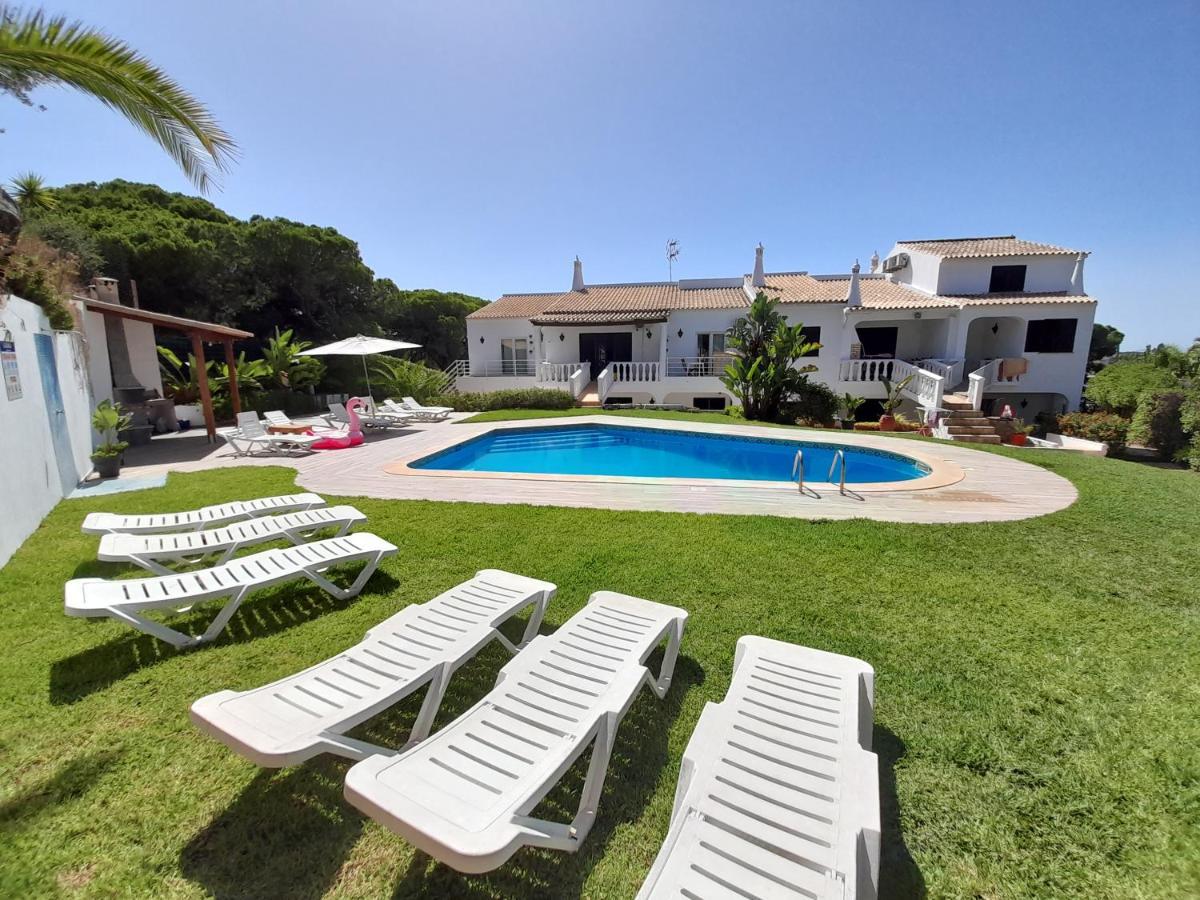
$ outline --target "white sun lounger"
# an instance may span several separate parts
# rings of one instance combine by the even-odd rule
[[[748,898],[876,898],[880,857],[880,810],[877,757],[871,752],[873,669],[860,660],[759,637],[743,637],[738,641],[734,677],[723,702],[706,705],[683,757],[670,829],[637,900],[693,897]]]
[[[73,579],[65,587],[65,613],[74,617],[113,617],[177,647],[187,647],[216,638],[249,593],[268,586],[306,578],[340,600],[357,594],[384,558],[398,552],[395,546],[371,533],[356,533],[293,547],[265,550],[218,566],[182,574],[134,579]],[[188,636],[142,614],[151,611],[187,612],[196,603],[225,597],[226,604],[201,637]],[[331,566],[359,562],[366,564],[350,588],[340,588],[322,574]]]
[[[311,445],[322,438],[318,436],[305,434],[269,434],[254,412],[240,413],[237,418],[238,426],[232,429],[219,429],[218,434],[233,448],[236,456],[247,456],[262,452],[271,453],[280,453],[311,452]]]
[[[333,536],[343,536],[354,526],[365,522],[367,517],[351,505],[319,508],[275,516],[265,516],[209,530],[147,535],[119,533],[106,534],[101,538],[98,556],[101,561],[133,563],[156,574],[166,575],[175,574],[176,570],[166,565],[191,566],[199,564],[208,557],[217,556],[212,565],[223,564],[245,548],[273,541],[289,540],[294,544],[306,543],[316,532],[337,529]]]
[[[424,406],[413,398],[406,395],[398,405],[395,401],[388,401],[396,411],[407,413],[422,421],[440,421],[445,419],[454,409],[449,407],[440,407]]]
[[[409,738],[410,745],[427,737],[452,674],[494,638],[514,653],[518,651],[497,628],[524,608],[532,607],[521,647],[536,635],[547,605],[557,589],[554,584],[496,570],[486,570],[427,603],[411,605],[371,629],[361,643],[319,664],[268,685],[244,692],[224,691],[198,699],[191,707],[191,718],[199,728],[262,767],[280,767],[298,764],[324,751],[360,760],[389,749],[344,736],[345,732],[428,684],[427,692]]]
[[[148,515],[125,515],[109,513],[89,513],[82,524],[82,532],[96,534],[119,533],[143,534],[204,529],[228,523],[262,516],[316,508],[326,506],[325,500],[315,493],[301,493],[225,503],[181,512]]]
[[[649,685],[661,699],[669,686],[687,614],[681,609],[610,592],[597,592],[585,607],[550,636],[539,636],[503,668],[492,691],[467,712],[423,742],[398,755],[377,754],[349,768],[344,791],[349,802],[435,858],[463,872],[481,873],[500,866],[523,844],[575,851],[592,827],[618,725],[643,685]],[[564,825],[531,817],[530,812],[590,744],[594,746],[577,816]],[[643,663],[664,636],[669,640],[657,682]]]
[[[357,414],[361,425],[365,428],[376,428],[385,429],[393,427],[400,427],[410,424],[412,416],[389,413],[369,413],[361,410]],[[340,403],[328,403],[329,414],[324,417],[331,427],[344,427],[350,424],[349,414],[344,404]]]
[[[273,426],[282,426],[289,427],[298,425],[303,423],[296,423],[286,415],[283,411],[277,410],[263,411],[262,417],[268,427]]]

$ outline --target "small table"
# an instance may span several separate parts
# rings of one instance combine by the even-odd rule
[[[273,424],[268,426],[267,431],[270,434],[305,434],[311,430],[311,426],[307,425],[294,424],[280,425]]]

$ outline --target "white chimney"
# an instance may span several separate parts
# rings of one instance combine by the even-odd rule
[[[860,266],[857,258],[851,270],[851,276],[846,301],[847,307],[861,307],[862,303],[859,282]]]
[[[582,263],[577,255],[574,261],[574,269],[572,287],[572,291],[577,292],[585,292],[586,289],[583,277]]]
[[[1083,274],[1084,262],[1088,254],[1084,253],[1079,253],[1076,258],[1069,289],[1067,293],[1072,296],[1081,296],[1085,294],[1083,283]]]
[[[755,252],[755,261],[754,270],[751,282],[754,287],[765,287],[766,284],[764,272],[764,248],[760,241]]]
[[[873,274],[877,273],[880,265],[880,258],[876,250],[870,260],[870,272]]]

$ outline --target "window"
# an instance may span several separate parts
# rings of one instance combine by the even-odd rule
[[[993,265],[991,271],[989,291],[991,293],[1023,292],[1025,288],[1026,265]]]
[[[723,331],[718,333],[700,333],[697,335],[698,347],[698,356],[705,357],[724,352],[726,335]]]
[[[858,327],[856,331],[862,346],[862,358],[868,359],[895,358],[897,345],[898,327]]]
[[[809,326],[802,329],[805,342],[820,343],[821,337],[821,330],[820,326],[814,327]],[[816,348],[803,355],[806,357],[818,357],[820,348]]]
[[[1077,324],[1077,320],[1073,319],[1045,319],[1028,321],[1025,345],[1025,352],[1048,353],[1073,353]]]
[[[701,410],[724,410],[726,406],[726,398],[722,396],[720,397],[694,397],[692,404],[694,408]]]
[[[504,375],[521,375],[529,373],[528,362],[528,343],[526,338],[503,338],[501,342],[501,370]]]

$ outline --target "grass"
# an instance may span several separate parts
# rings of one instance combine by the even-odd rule
[[[877,668],[875,734],[884,807],[884,897],[1191,897],[1200,892],[1200,630],[1198,626],[1200,479],[1190,473],[1068,455],[1035,456],[1079,486],[1080,501],[1055,515],[1015,523],[927,526],[354,499],[376,531],[402,548],[355,601],[331,602],[311,590],[279,589],[250,600],[216,645],[182,654],[117,624],[65,618],[61,584],[71,576],[133,573],[94,561],[96,539],[78,532],[86,511],[147,512],[291,490],[295,473],[285,468],[242,468],[170,477],[166,488],[60,504],[0,574],[0,642],[5,654],[0,686],[0,896],[337,897],[632,897],[666,832],[680,756],[704,703],[726,693],[737,636],[753,632],[864,658]],[[340,784],[348,763],[327,757],[280,772],[262,771],[195,731],[186,718],[190,701],[213,690],[253,686],[324,658],[405,604],[426,599],[488,565],[552,580],[561,586],[545,630],[562,623],[595,589],[610,588],[681,605],[692,611],[675,685],[664,702],[642,693],[622,727],[596,827],[578,855],[526,850],[488,877],[465,877],[435,863],[343,803]],[[506,656],[493,646],[458,674],[438,722],[443,724],[485,692]],[[413,719],[420,695],[367,727],[377,739],[398,738]],[[547,804],[566,809],[579,772]],[[193,613],[183,621],[198,630],[206,614]]]

